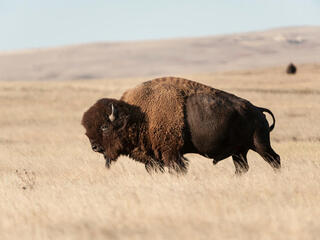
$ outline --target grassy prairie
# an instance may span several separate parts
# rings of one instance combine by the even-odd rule
[[[0,229],[0,239],[185,239],[319,239],[320,231],[320,123],[320,65],[300,65],[297,76],[289,76],[283,73],[283,68],[277,68],[188,76],[183,76],[233,93],[249,100],[256,105],[270,108],[276,116],[276,126],[271,135],[273,148],[282,158],[283,170],[276,175],[260,156],[252,152],[248,155],[250,170],[244,177],[234,177],[234,165],[229,157],[214,167],[210,160],[194,155],[189,155],[190,163],[188,175],[178,177],[166,174],[148,175],[141,164],[122,156],[110,170],[105,170],[103,157],[91,151],[80,122],[83,112],[101,97],[120,97],[124,90],[148,79],[121,79],[57,82],[5,82],[0,82]]]

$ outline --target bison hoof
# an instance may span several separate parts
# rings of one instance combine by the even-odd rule
[[[281,166],[276,166],[278,167],[273,167],[274,172],[276,173],[280,173],[281,171]]]
[[[213,159],[212,161],[213,165],[215,165],[220,161],[217,161]]]
[[[236,169],[235,174],[237,177],[240,176],[244,175],[247,171],[248,170],[237,170]]]

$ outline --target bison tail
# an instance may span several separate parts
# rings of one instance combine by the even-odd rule
[[[275,118],[273,114],[269,109],[263,108],[259,108],[262,112],[266,112],[270,114],[272,116],[273,122],[271,126],[269,126],[269,130],[270,132],[274,129],[275,125]]]

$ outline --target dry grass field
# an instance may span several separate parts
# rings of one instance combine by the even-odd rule
[[[289,76],[284,73],[284,67],[188,76],[181,76],[225,90],[247,99],[256,105],[270,108],[276,116],[276,126],[271,135],[273,148],[281,156],[283,168],[277,175],[260,156],[252,152],[248,155],[250,171],[242,177],[235,177],[231,157],[213,166],[211,161],[196,155],[189,155],[190,163],[188,175],[178,177],[167,173],[148,175],[143,166],[123,156],[110,170],[104,169],[104,157],[92,152],[80,121],[84,111],[101,97],[120,97],[124,90],[148,79],[120,79],[55,82],[29,82],[24,81],[0,82],[0,239],[188,239],[320,239],[320,65],[300,65],[296,76]]]

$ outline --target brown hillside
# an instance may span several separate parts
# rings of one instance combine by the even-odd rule
[[[0,52],[0,79],[9,81],[16,80],[72,80],[108,78],[139,77],[143,76],[156,77],[167,75],[177,75],[195,73],[206,73],[238,69],[252,69],[258,67],[276,66],[280,64],[285,65],[292,62],[299,64],[320,62],[320,27],[293,27],[257,32],[210,37],[175,39],[168,40],[112,43],[98,43],[56,48],[13,52]]]

